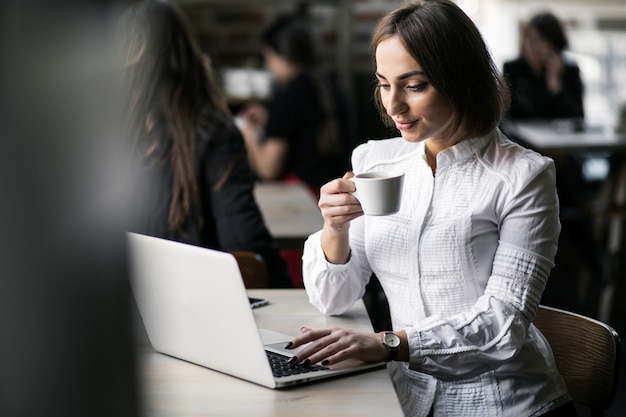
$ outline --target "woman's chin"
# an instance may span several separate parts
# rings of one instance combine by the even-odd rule
[[[414,132],[406,131],[400,131],[400,133],[403,139],[408,142],[420,142],[425,139],[420,135]]]

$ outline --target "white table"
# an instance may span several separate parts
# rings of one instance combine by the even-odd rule
[[[269,230],[281,249],[301,249],[306,238],[311,234],[321,229],[323,225],[323,220],[316,201],[304,184],[296,182],[263,182],[256,183],[254,191],[255,197]]]
[[[233,417],[242,416],[267,417],[271,416],[292,417],[358,417],[403,416],[402,412],[387,371],[383,368],[364,373],[282,390],[273,390],[155,352],[144,340],[139,349],[140,381],[145,416],[166,417],[197,416],[216,416]],[[300,289],[283,290],[249,290],[249,296],[267,298],[271,304],[254,310],[258,326],[288,334],[297,334],[301,326],[316,328],[336,325],[364,331],[373,331],[364,304],[360,301],[341,317],[324,316],[309,304],[305,291]]]
[[[587,151],[626,152],[626,134],[616,132],[600,127],[587,126],[578,132],[572,123],[566,120],[556,120],[554,121],[527,121],[509,122],[504,124],[504,130],[514,138],[518,139],[539,152],[549,154],[562,152]]]

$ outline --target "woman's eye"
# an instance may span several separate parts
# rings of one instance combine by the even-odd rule
[[[387,91],[388,90],[390,89],[390,85],[389,84],[385,84],[379,83],[376,87]]]
[[[416,91],[422,91],[427,87],[428,83],[424,82],[426,83],[422,83],[414,85],[408,85],[406,88],[412,91],[418,92]]]

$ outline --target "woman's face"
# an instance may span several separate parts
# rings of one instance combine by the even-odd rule
[[[376,49],[376,74],[381,101],[387,113],[392,119],[404,139],[410,142],[417,142],[431,138],[438,139],[440,134],[450,123],[452,115],[452,106],[432,85],[424,73],[421,66],[409,53],[398,36],[394,35],[380,42]]]
[[[284,83],[291,79],[297,72],[297,68],[271,48],[265,47],[262,51],[269,71],[270,71],[279,83]]]
[[[553,53],[554,49],[549,42],[542,38],[538,30],[534,27],[531,26],[527,29],[523,43],[523,56],[531,67],[538,70],[544,67],[551,53]]]

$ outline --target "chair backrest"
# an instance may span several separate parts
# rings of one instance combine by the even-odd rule
[[[595,415],[602,415],[603,411],[608,409],[613,401],[617,387],[621,349],[619,335],[611,326],[596,320],[574,313],[546,306],[540,306],[534,321],[535,325],[547,339],[553,351],[557,367],[563,377],[574,402],[590,408]]]
[[[238,263],[244,283],[246,288],[267,288],[268,284],[268,274],[266,265],[262,257],[258,253],[247,251],[236,251],[231,253],[235,256]]]

